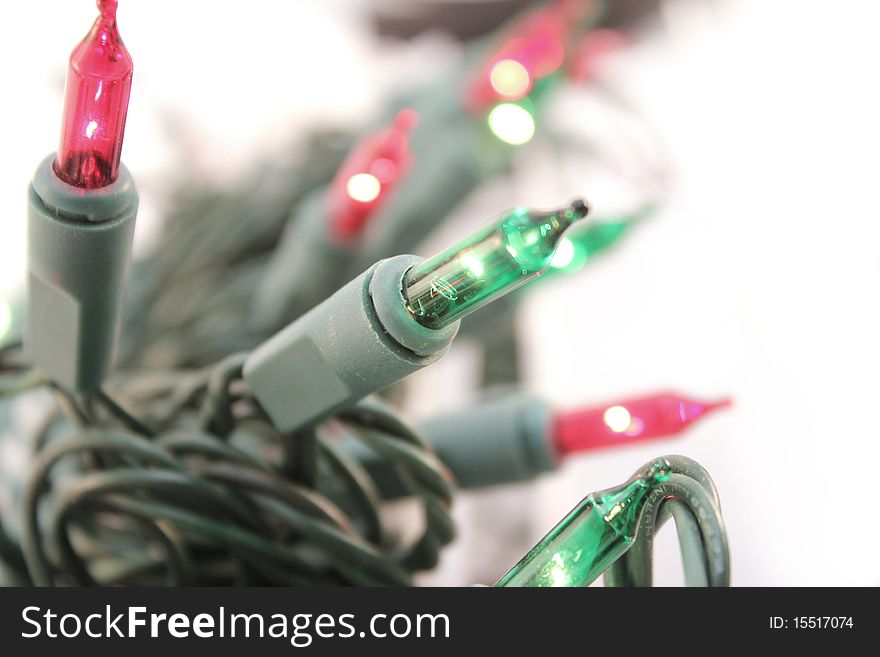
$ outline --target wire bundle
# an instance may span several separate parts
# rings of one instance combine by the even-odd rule
[[[453,529],[448,513],[453,488],[447,470],[424,445],[420,437],[388,407],[374,400],[363,401],[324,425],[288,436],[273,428],[242,383],[242,354],[227,358],[218,365],[183,377],[176,375],[125,378],[116,385],[145,415],[135,418],[105,392],[78,400],[56,388],[61,414],[55,413],[33,438],[36,454],[25,484],[22,500],[21,553],[8,537],[0,534],[0,556],[21,580],[40,585],[77,584],[206,585],[315,584],[409,585],[413,572],[435,566],[440,548],[452,539]],[[365,471],[335,447],[340,436],[354,436],[395,463],[411,494],[421,502],[425,517],[422,535],[410,546],[397,541],[379,519],[379,496]],[[42,383],[26,370],[15,375],[37,385]],[[3,372],[16,368],[4,362]]]
[[[364,400],[317,427],[285,435],[275,429],[245,387],[240,375],[245,354],[235,354],[213,367],[193,372],[130,376],[116,382],[128,402],[147,411],[137,418],[104,392],[78,398],[42,379],[20,361],[16,350],[7,348],[0,363],[0,398],[45,386],[53,388],[58,404],[31,439],[35,454],[22,495],[21,547],[0,528],[0,560],[20,583],[43,585],[408,585],[414,573],[435,566],[441,549],[455,536],[449,510],[454,490],[449,472],[418,435],[391,408],[374,399]],[[650,586],[654,535],[670,517],[675,520],[688,586],[725,586],[729,584],[729,552],[717,491],[707,472],[690,458],[669,455],[672,475],[649,492],[632,547],[605,572],[606,586]],[[421,505],[424,521],[419,539],[404,545],[382,522],[378,489],[364,468],[338,445],[354,437],[393,463],[403,486]]]
[[[319,584],[410,585],[414,573],[433,567],[455,533],[449,511],[454,489],[450,473],[419,435],[388,406],[374,398],[361,401],[319,424],[284,433],[274,426],[241,377],[246,353],[297,316],[286,316],[282,324],[260,325],[248,321],[252,300],[294,211],[332,179],[355,138],[320,132],[307,143],[297,162],[265,164],[236,189],[216,191],[185,180],[150,257],[137,263],[131,279],[119,361],[128,370],[111,379],[102,393],[76,396],[31,368],[15,345],[0,349],[0,401],[40,388],[53,391],[54,408],[29,439],[32,458],[20,502],[19,541],[0,524],[0,560],[18,582],[42,585],[315,585]],[[633,548],[607,573],[609,585],[650,583],[650,548],[654,530],[671,514],[675,517],[684,551],[689,583],[726,583],[726,540],[717,510],[717,498],[705,472],[693,463],[694,477],[669,482],[675,501],[659,497]],[[419,502],[424,519],[417,539],[405,540],[382,518],[379,488],[364,468],[341,445],[354,438],[392,463],[409,497]],[[503,368],[494,378],[506,382],[517,379],[511,317],[515,303],[509,300],[473,329],[499,354],[486,360]],[[378,253],[363,245],[369,260],[411,250],[428,230],[421,225]],[[497,169],[474,174],[443,201],[451,207]],[[621,117],[632,110],[606,89],[606,94]],[[647,171],[652,186],[665,187],[665,172]],[[604,160],[597,144],[579,144],[597,160]],[[358,273],[364,254],[353,252],[350,275]],[[550,140],[558,155],[573,142]],[[438,146],[449,136],[428,133]],[[470,146],[469,131],[458,135]],[[505,168],[513,158],[504,150]]]

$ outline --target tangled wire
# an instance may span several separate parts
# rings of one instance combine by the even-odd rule
[[[44,585],[195,585],[326,584],[399,585],[411,583],[413,574],[436,565],[441,548],[454,538],[449,511],[454,489],[450,473],[416,432],[387,405],[375,399],[364,400],[316,426],[285,433],[274,427],[241,378],[245,353],[284,325],[254,326],[242,321],[294,209],[328,185],[356,138],[329,132],[312,134],[295,161],[266,163],[234,189],[210,189],[191,180],[183,181],[172,196],[158,244],[149,257],[137,263],[129,287],[118,362],[126,369],[107,382],[106,391],[78,397],[42,376],[23,359],[19,343],[0,348],[0,405],[40,389],[51,391],[54,400],[39,428],[29,433],[30,462],[15,516],[22,516],[14,533],[8,520],[0,517],[0,561],[18,583]],[[696,500],[691,506],[664,501],[627,557],[609,572],[609,583],[640,584],[650,581],[650,542],[654,526],[673,513],[689,561],[704,565],[702,580],[696,566],[688,581],[722,583],[717,558],[704,556],[724,539],[723,529],[710,531],[714,508],[687,482],[675,497]],[[380,514],[381,496],[369,473],[340,446],[354,438],[393,463],[410,496],[420,504],[423,520],[417,539],[407,540]],[[516,381],[511,301],[507,302],[499,325],[481,329],[503,369],[490,380]],[[474,172],[445,202],[454,205],[489,174]],[[395,254],[415,246],[406,234],[393,245]],[[439,223],[445,216],[442,203],[433,210]],[[594,143],[582,148],[603,160]],[[427,131],[440,147],[446,136]],[[622,116],[633,113],[615,101]],[[694,527],[704,532],[698,544]],[[571,147],[569,135],[559,144]]]
[[[418,434],[382,401],[366,399],[318,426],[287,434],[277,431],[248,391],[240,373],[246,354],[235,354],[213,367],[191,372],[120,377],[114,385],[128,405],[146,410],[138,417],[105,392],[75,397],[28,368],[15,347],[0,352],[0,399],[43,387],[53,391],[57,403],[32,437],[33,456],[21,497],[20,545],[0,528],[0,559],[18,583],[41,585],[409,585],[414,573],[436,565],[441,548],[452,540],[455,531],[449,513],[454,489],[449,472]],[[688,585],[728,586],[730,580],[728,547],[716,489],[705,469],[686,457],[669,456],[670,478],[650,492],[632,547],[605,572],[608,586],[649,586],[652,580],[652,538],[667,519],[675,518]],[[417,540],[405,542],[385,524],[380,513],[381,499],[374,481],[339,443],[354,437],[392,462],[404,486],[422,508],[424,522]]]
[[[12,358],[4,358],[2,396],[42,386],[52,387],[59,405],[33,438],[34,458],[23,489],[20,549],[6,534],[0,534],[0,556],[21,581],[42,585],[314,585],[318,584],[409,585],[413,573],[436,565],[440,549],[454,537],[449,512],[453,489],[450,474],[425,445],[422,439],[388,407],[375,399],[363,401],[320,426],[286,435],[276,429],[250,395],[240,375],[245,354],[238,354],[199,372],[119,379],[115,386],[131,405],[147,411],[138,418],[105,392],[77,398],[46,382]],[[421,503],[425,517],[420,538],[407,546],[394,537],[379,517],[380,496],[365,471],[337,446],[342,436],[353,436],[394,462],[411,495]]]

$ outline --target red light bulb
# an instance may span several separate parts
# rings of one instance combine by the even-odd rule
[[[503,43],[469,86],[466,93],[466,106],[474,113],[482,113],[498,102],[518,100],[529,94],[536,79],[550,74],[561,65],[564,57],[564,41],[566,33],[565,15],[555,6],[550,6],[529,13],[511,26],[505,35]]]
[[[399,112],[392,125],[364,138],[351,152],[331,183],[328,200],[330,212],[330,229],[333,236],[342,242],[349,242],[361,235],[372,215],[379,209],[410,166],[409,134],[419,120],[414,110],[406,109]]]
[[[117,0],[98,0],[97,4],[100,14],[90,31],[70,56],[65,92],[64,111],[60,144],[54,169],[59,178],[71,185],[88,189],[96,189],[110,184],[118,178],[121,150],[130,92],[133,67],[132,60],[119,35],[116,20]]]
[[[465,102],[469,110],[476,114],[483,113],[498,102],[519,100],[530,93],[535,81],[553,74],[561,67],[566,55],[566,48],[572,34],[586,17],[597,10],[591,3],[580,0],[559,0],[548,6],[531,11],[511,25],[502,38],[502,46],[494,53],[478,76],[467,89]]]
[[[558,414],[555,419],[553,434],[554,441],[560,454],[565,455],[610,446],[616,446],[679,434],[700,418],[715,410],[729,406],[732,400],[726,399],[715,402],[701,402],[672,393],[662,393],[622,401],[611,404]]]

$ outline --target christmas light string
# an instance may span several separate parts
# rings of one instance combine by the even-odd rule
[[[38,585],[72,582],[80,585],[124,581],[156,583],[156,569],[168,584],[213,582],[210,575],[190,571],[192,564],[210,563],[220,569],[220,582],[305,584],[322,581],[361,584],[406,584],[411,571],[435,565],[439,548],[453,537],[448,511],[452,491],[450,475],[420,439],[389,411],[373,401],[348,404],[335,415],[336,421],[396,463],[413,491],[424,499],[425,535],[406,550],[395,549],[395,560],[376,547],[386,543],[365,473],[322,441],[320,425],[327,413],[304,416],[288,425],[287,416],[267,418],[277,411],[256,373],[264,361],[244,354],[231,356],[193,381],[164,390],[170,402],[165,413],[138,418],[101,390],[75,397],[60,388],[68,418],[78,429],[73,436],[39,445],[24,491],[21,536],[28,576]],[[578,200],[567,209],[548,213],[514,212],[515,223],[501,219],[489,225],[505,237],[495,249],[520,265],[524,281],[549,266],[555,245],[568,224],[586,214],[586,206]],[[368,509],[362,536],[337,506],[292,482],[299,480],[316,489],[320,486],[319,463],[323,458],[357,494],[347,495]],[[435,313],[446,341],[455,335],[443,330],[476,306],[504,294],[521,282],[500,276],[501,286],[486,290],[466,308],[449,307]],[[233,435],[251,433],[274,438],[281,454],[275,466],[229,443]],[[426,261],[429,271],[437,262],[466,261],[475,245],[487,239],[485,228],[438,257]],[[76,474],[56,481],[50,476],[60,460],[85,456]],[[158,540],[165,558],[133,557],[135,544],[151,545]],[[281,367],[269,343],[272,383],[300,373]],[[420,337],[426,329],[406,314],[409,298],[389,299],[400,306],[399,317],[412,323],[410,331]],[[40,502],[51,489],[53,501],[48,535],[40,521]],[[313,543],[330,562],[301,556],[302,541]],[[113,543],[114,533],[133,543],[126,551]],[[283,347],[300,320],[279,335]],[[395,284],[397,291],[410,265],[405,265]],[[326,314],[321,306],[308,315],[320,318]],[[324,521],[333,519],[338,527],[315,522],[313,515]],[[111,580],[99,580],[95,574],[110,572]],[[499,272],[483,271],[490,283]],[[192,465],[182,454],[199,456]],[[313,371],[308,385],[319,385]],[[293,546],[284,537],[291,530]],[[89,550],[76,549],[85,541]],[[370,384],[383,387],[381,379]],[[401,335],[399,325],[391,333]]]
[[[308,309],[379,258],[413,250],[478,183],[507,171],[514,150],[486,132],[486,118],[467,115],[462,96],[450,96],[448,79],[437,85],[407,97],[403,104],[421,115],[418,124],[409,132],[409,168],[405,178],[397,182],[393,197],[373,214],[356,249],[331,254],[336,283],[320,288],[332,276],[321,274],[305,292],[316,297],[303,303],[276,293],[271,271],[261,271],[274,254],[287,265],[286,280],[295,281],[304,277],[295,264],[306,256],[327,251],[316,228],[327,225],[322,191],[358,147],[356,137],[327,134],[311,140],[305,151],[289,164],[270,163],[256,168],[252,179],[243,180],[238,189],[203,192],[203,198],[193,197],[192,185],[167,220],[151,260],[140,263],[129,294],[132,301],[122,347],[122,362],[129,366],[205,365],[232,351],[246,349],[281,328],[291,315]],[[282,257],[286,251],[281,235],[289,233],[304,241],[297,258]],[[461,74],[462,80],[485,68],[485,56],[472,59]],[[254,320],[246,331],[224,319],[231,315],[245,315]],[[585,16],[580,28],[586,35],[602,15],[598,12],[592,20]],[[395,105],[381,125],[388,126],[401,108]],[[210,300],[197,292],[201,289],[217,290]],[[600,3],[581,3],[600,11]],[[495,38],[488,52],[504,39]],[[246,224],[238,219],[245,214],[250,218]],[[327,258],[313,258],[318,266]],[[632,112],[616,105],[611,109]],[[481,156],[475,159],[477,145]]]
[[[264,256],[272,250],[289,211],[338,175],[351,140],[319,139],[313,146],[326,157],[308,161],[307,174],[291,177],[289,168],[275,177],[258,176],[263,188],[255,205],[251,189],[231,207],[228,197],[192,198],[186,212],[215,222],[218,210],[225,219],[207,232],[199,221],[182,222],[167,233],[170,246],[139,271],[135,309],[149,307],[169,322],[126,322],[125,362],[151,364],[152,372],[121,372],[101,388],[102,370],[69,387],[33,369],[14,341],[0,351],[0,397],[14,397],[40,388],[52,390],[57,405],[32,438],[35,460],[21,501],[25,511],[17,537],[0,530],[0,557],[19,582],[43,584],[224,584],[409,583],[412,573],[435,565],[441,548],[453,538],[448,508],[453,494],[451,474],[423,438],[387,407],[374,400],[351,403],[311,423],[280,431],[245,378],[247,352],[280,326],[242,326],[239,310],[263,276]],[[458,318],[552,267],[568,221],[584,216],[587,207],[574,202],[564,213],[539,214],[519,209],[507,215],[500,250],[476,248],[492,235],[479,233],[434,258],[412,266],[401,280],[401,313],[430,332],[456,325]],[[66,120],[54,172],[65,184],[98,191],[125,178],[119,162],[132,65],[117,32],[114,1],[106,1],[91,33],[70,59],[79,67],[68,80]],[[398,544],[379,518],[380,497],[367,469],[339,447],[342,436],[363,441],[394,465],[410,496],[421,501],[425,520],[423,534],[411,545]],[[395,184],[408,167],[408,154],[398,148],[392,153],[396,171],[347,172],[345,193],[358,204],[384,200],[382,184]],[[331,223],[346,239],[359,231],[368,215],[332,204]],[[113,60],[109,67],[80,66],[97,51]],[[412,126],[405,120],[376,140],[385,144]],[[363,173],[375,177],[381,190],[367,193]],[[93,94],[95,106],[70,101],[79,93]],[[548,249],[531,255],[529,249],[546,241]],[[244,208],[252,222],[245,226],[239,221]],[[197,292],[206,288],[218,291],[208,299]],[[382,211],[369,221],[382,222]]]
[[[691,426],[730,404],[728,399],[707,402],[670,392],[652,394],[562,410],[534,395],[517,391],[492,395],[467,408],[422,422],[418,425],[431,447],[450,470],[458,486],[464,489],[476,489],[526,482],[553,471],[586,453],[609,448],[620,448],[646,441],[666,440],[684,436]],[[406,496],[408,492],[390,463],[378,454],[357,443],[347,443],[344,448],[365,467],[387,500]]]

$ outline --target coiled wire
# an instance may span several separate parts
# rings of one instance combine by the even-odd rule
[[[730,563],[729,548],[717,490],[711,478],[704,468],[691,459],[683,456],[665,456],[672,470],[668,480],[652,488],[642,513],[632,547],[604,573],[605,586],[652,586],[652,556],[654,536],[667,520],[674,519],[678,536],[684,568],[685,584],[689,586],[727,587],[730,583]]]
[[[105,392],[78,398],[57,389],[58,409],[33,438],[34,460],[27,475],[21,502],[21,548],[0,529],[0,556],[21,583],[88,585],[315,585],[319,584],[410,585],[413,573],[436,565],[440,549],[455,535],[449,512],[453,491],[451,477],[417,433],[379,400],[364,400],[322,425],[284,434],[273,427],[240,378],[245,354],[236,354],[201,372],[122,376],[112,386],[144,415],[136,416]],[[361,439],[392,461],[424,512],[421,536],[409,546],[392,539],[379,516],[380,497],[365,470],[335,446],[343,435]],[[3,361],[1,397],[45,383],[31,372]]]
[[[415,572],[436,566],[440,551],[455,535],[449,512],[454,490],[450,474],[419,435],[382,401],[367,398],[320,425],[285,434],[273,427],[240,378],[246,354],[232,355],[215,366],[197,372],[123,376],[114,384],[130,403],[145,411],[139,418],[105,392],[78,398],[47,382],[23,365],[15,349],[0,353],[0,399],[38,387],[54,388],[58,406],[31,439],[35,457],[27,476],[21,503],[21,546],[0,528],[0,558],[17,583],[43,585],[316,585],[320,584],[409,585]],[[687,586],[728,586],[730,581],[728,545],[717,491],[706,470],[684,456],[668,456],[670,478],[650,490],[632,547],[604,573],[606,586],[649,586],[652,582],[652,552],[655,533],[671,517],[676,522]],[[413,498],[421,504],[424,520],[419,538],[407,546],[393,539],[381,520],[379,491],[364,469],[337,445],[352,436],[390,460]]]

